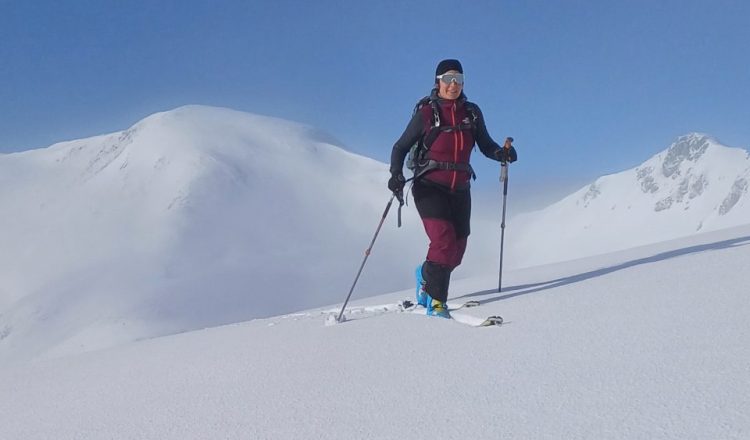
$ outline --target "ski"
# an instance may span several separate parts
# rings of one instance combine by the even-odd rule
[[[497,326],[501,326],[504,322],[502,317],[498,315],[494,315],[486,318],[481,322],[478,323],[474,321],[470,323],[464,322],[465,324],[480,327]]]
[[[465,308],[478,307],[480,304],[480,302],[475,300],[471,300],[457,305],[454,303],[448,302],[448,308],[449,312],[456,311]],[[401,307],[404,311],[418,307],[417,304],[410,300],[404,300],[399,303],[399,307]]]
[[[478,327],[501,326],[503,323],[503,317],[495,315],[483,318],[462,313],[450,312],[452,318],[448,320],[472,327]],[[438,319],[445,319],[443,318],[435,318]]]
[[[498,315],[494,315],[484,318],[474,316],[462,313],[457,313],[458,310],[465,308],[477,307],[481,304],[477,301],[468,301],[457,306],[449,304],[449,310],[452,320],[461,324],[473,327],[478,327],[501,326],[504,322],[502,317]],[[400,303],[401,310],[405,312],[409,312],[426,316],[426,312],[425,308],[409,300],[405,300]]]
[[[448,307],[452,319],[446,319],[449,321],[454,321],[461,324],[473,327],[478,327],[499,326],[503,324],[503,317],[495,315],[484,318],[458,312],[465,308],[471,308],[480,306],[481,302],[474,300],[470,300],[462,303],[448,302]],[[388,313],[412,313],[426,316],[426,308],[408,299],[396,303],[349,308],[347,311],[350,316],[370,316]],[[320,312],[326,315],[326,325],[333,325],[337,323],[346,321],[346,318],[339,320],[335,314],[335,310]]]

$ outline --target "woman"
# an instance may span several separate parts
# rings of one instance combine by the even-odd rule
[[[435,74],[435,86],[429,98],[421,101],[406,129],[394,146],[391,155],[391,176],[387,187],[400,198],[405,184],[402,168],[406,157],[413,145],[417,144],[422,152],[416,160],[414,183],[412,189],[414,200],[430,242],[426,260],[417,269],[417,302],[427,308],[427,315],[451,318],[446,304],[451,273],[462,261],[470,231],[470,216],[471,210],[470,181],[474,174],[468,162],[475,142],[486,157],[502,162],[514,162],[518,157],[511,143],[513,138],[507,138],[502,148],[489,135],[481,112],[477,106],[467,100],[463,92],[464,79],[462,66],[457,59],[445,59],[438,64]]]

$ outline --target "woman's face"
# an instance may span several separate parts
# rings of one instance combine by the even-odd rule
[[[461,94],[463,86],[463,75],[455,70],[451,70],[440,76],[444,77],[438,81],[439,87],[438,94],[441,98],[453,100],[457,99]],[[453,75],[460,75],[460,85],[458,80],[453,78]],[[446,84],[446,79],[451,80]]]

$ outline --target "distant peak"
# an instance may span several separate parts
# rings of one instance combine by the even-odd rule
[[[252,133],[256,135],[267,136],[272,133],[275,138],[283,137],[288,139],[292,136],[304,139],[304,142],[312,141],[337,146],[344,144],[332,135],[311,125],[281,118],[236,110],[230,108],[191,104],[152,114],[137,123],[131,128],[138,130],[148,127],[176,127],[180,130],[198,130],[203,132],[240,133]]]
[[[141,127],[177,126],[183,128],[196,129],[200,127],[205,130],[209,126],[215,129],[222,126],[224,130],[229,127],[249,129],[251,130],[258,129],[265,131],[273,130],[287,133],[291,131],[298,132],[305,132],[311,129],[308,125],[280,118],[241,111],[228,108],[194,104],[190,104],[159,112],[150,115],[136,123],[134,127],[143,128]]]
[[[142,119],[139,123],[154,122],[158,121],[171,120],[197,119],[216,118],[232,116],[254,116],[254,115],[226,108],[192,104],[185,105],[172,109],[154,113]]]
[[[711,144],[717,141],[709,135],[701,133],[694,132],[678,137],[674,143],[668,149],[662,167],[664,175],[668,177],[676,172],[684,161],[688,161],[695,162],[703,155]]]
[[[692,132],[678,137],[672,145],[685,144],[702,144],[706,142],[716,142],[716,139],[712,136],[708,134],[696,132]]]

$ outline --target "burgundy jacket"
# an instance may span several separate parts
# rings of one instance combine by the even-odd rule
[[[437,99],[439,109],[441,126],[456,126],[470,122],[472,114],[466,109],[467,105],[473,105],[476,118],[474,130],[468,128],[450,132],[440,132],[428,151],[426,157],[435,161],[469,165],[470,156],[475,142],[485,156],[498,161],[505,159],[505,152],[489,135],[481,112],[475,104],[468,102],[463,94],[457,100]],[[433,108],[428,104],[421,107],[413,116],[406,129],[392,148],[390,173],[401,173],[405,158],[411,147],[430,131],[433,123]],[[421,179],[454,191],[470,188],[471,173],[467,171],[438,169],[426,173]],[[511,161],[515,160],[515,151],[511,151],[512,156]]]

